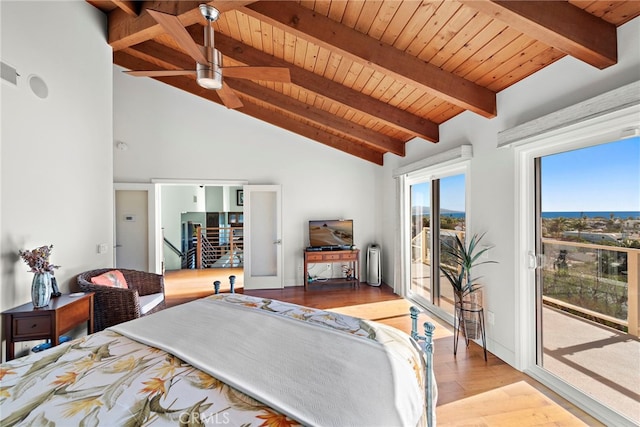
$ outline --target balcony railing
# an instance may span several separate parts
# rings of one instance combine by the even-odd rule
[[[543,303],[596,322],[614,327],[640,338],[640,284],[640,249],[576,242],[571,242],[544,238],[541,264],[543,285]],[[426,265],[430,264],[429,241],[429,228],[425,227],[411,239],[412,251],[412,262],[420,262]],[[456,234],[464,240],[464,231],[441,230],[441,239]],[[447,264],[446,256],[441,255],[441,263]]]
[[[196,268],[227,267],[241,267],[243,263],[243,227],[198,227],[196,234]]]
[[[576,242],[570,242],[544,238],[541,263],[543,284],[543,299],[544,303],[592,320],[615,327],[635,336],[640,336],[639,313],[640,249]]]

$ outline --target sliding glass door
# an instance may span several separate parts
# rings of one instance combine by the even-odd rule
[[[410,221],[411,227],[410,250],[411,257],[410,272],[410,292],[416,297],[420,297],[427,301],[432,301],[432,294],[433,284],[431,270],[432,260],[430,222],[431,220],[431,181],[418,182],[410,186]]]
[[[443,242],[457,234],[463,239],[466,227],[465,192],[465,172],[458,170],[426,177],[419,175],[407,179],[410,204],[409,217],[410,231],[409,247],[410,260],[409,296],[431,306],[437,307],[447,313],[453,315],[453,295],[451,287],[440,271]]]
[[[635,422],[640,424],[640,342],[638,338],[638,291],[640,276],[640,137],[561,152],[549,152],[534,158],[536,245],[537,264],[536,275],[537,350],[536,363],[542,369]]]

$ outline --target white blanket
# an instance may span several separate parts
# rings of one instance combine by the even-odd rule
[[[406,360],[399,360],[378,342],[289,318],[210,299],[201,299],[110,328],[120,334],[171,353],[224,382],[305,425],[326,426],[414,426],[418,424],[423,408],[415,375]]]

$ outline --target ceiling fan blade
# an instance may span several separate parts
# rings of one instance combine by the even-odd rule
[[[222,87],[216,91],[217,93],[226,107],[232,109],[240,108],[243,107],[243,104],[239,98],[231,88],[223,82]]]
[[[126,74],[134,76],[159,77],[166,76],[174,76],[183,75],[196,74],[196,70],[150,70],[146,71],[124,71]]]
[[[256,80],[273,81],[288,83],[291,82],[290,72],[288,68],[284,67],[249,66],[240,66],[234,67],[222,68],[223,76]]]
[[[150,9],[146,10],[164,29],[168,34],[172,36],[179,45],[198,63],[207,65],[208,61],[201,51],[199,45],[193,40],[191,36],[176,16]]]

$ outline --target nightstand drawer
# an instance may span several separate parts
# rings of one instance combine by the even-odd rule
[[[323,255],[321,254],[307,254],[307,259],[309,262],[314,261],[322,261],[323,259]]]
[[[341,259],[344,260],[353,260],[357,259],[357,253],[353,252],[354,253],[348,253],[342,254]]]
[[[341,255],[339,254],[331,254],[327,253],[329,254],[324,255],[324,260],[330,261],[331,260],[339,260],[341,259]]]
[[[19,338],[32,336],[38,336],[51,333],[51,316],[33,316],[31,317],[19,317],[14,319],[13,327],[14,329],[14,337]]]

